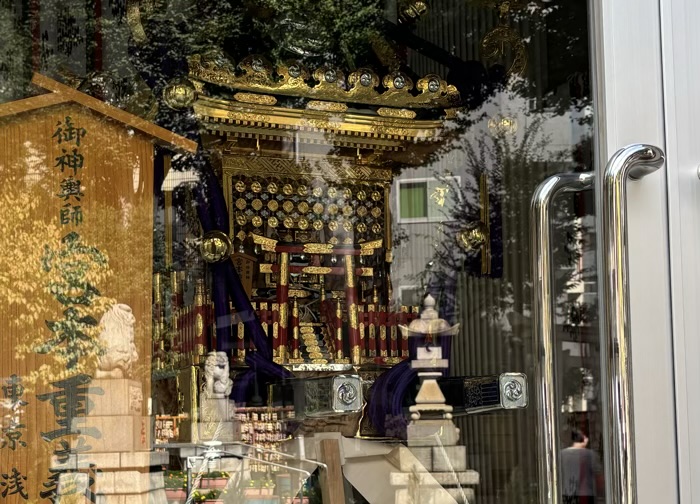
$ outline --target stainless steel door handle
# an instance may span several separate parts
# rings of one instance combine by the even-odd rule
[[[537,341],[535,386],[538,416],[539,478],[540,502],[544,504],[556,504],[560,503],[558,458],[559,444],[554,358],[555,340],[554,299],[552,292],[551,224],[550,207],[555,196],[563,192],[574,192],[592,188],[593,173],[565,173],[551,176],[539,185],[534,194],[531,204],[530,219],[533,293],[532,314],[534,335]]]
[[[602,182],[603,193],[602,210],[603,268],[604,274],[602,302],[606,337],[602,349],[607,381],[608,450],[610,455],[610,472],[608,477],[611,503],[616,504],[636,504],[636,486],[632,392],[632,376],[630,346],[630,313],[628,291],[629,275],[628,271],[627,238],[626,183],[628,179],[640,179],[660,168],[664,162],[663,150],[649,145],[639,144],[625,147],[613,155],[606,167]]]

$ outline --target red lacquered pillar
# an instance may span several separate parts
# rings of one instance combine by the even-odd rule
[[[355,283],[355,276],[354,259],[352,255],[345,255],[346,304],[348,315],[348,335],[351,364],[356,365],[361,364],[360,334],[358,319],[357,290]]]
[[[408,334],[407,330],[404,334],[402,331],[401,346],[401,358],[409,358],[408,341]],[[400,325],[408,327],[408,306],[400,306]]]
[[[390,357],[398,357],[399,354],[398,349],[398,329],[397,325],[398,321],[398,313],[394,312],[389,312],[387,318],[390,331]]]
[[[340,298],[337,298],[336,302],[335,321],[335,325],[336,331],[335,340],[336,360],[344,359],[343,346],[343,340],[342,333],[343,329],[342,324],[342,311]]]
[[[292,333],[292,359],[300,359],[299,330],[299,311],[298,302],[295,296],[293,300],[293,305],[291,321]]]
[[[207,323],[205,299],[206,298],[204,280],[198,278],[195,288],[195,304],[193,316],[194,328],[192,354],[192,360],[193,364],[198,364],[203,359],[206,352],[206,331]]]
[[[379,308],[379,343],[380,357],[384,358],[388,356],[387,343],[387,331],[386,306],[382,305]]]
[[[277,289],[277,298],[279,310],[279,330],[278,349],[277,354],[281,363],[286,363],[288,360],[288,323],[289,315],[288,311],[289,305],[288,301],[289,287],[289,253],[281,251],[279,263],[279,277]]]

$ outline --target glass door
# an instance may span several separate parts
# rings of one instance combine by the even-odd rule
[[[653,293],[668,293],[668,260],[662,239],[646,244],[645,235],[665,236],[664,183],[658,184],[663,152],[644,146],[612,155],[633,142],[665,147],[657,1],[640,2],[488,0],[332,0],[60,2],[41,0],[0,4],[0,18],[13,42],[0,49],[0,72],[9,84],[0,87],[0,179],[6,190],[5,262],[0,271],[15,288],[0,290],[0,375],[5,408],[0,441],[0,495],[12,502],[87,498],[93,502],[370,503],[632,503],[675,486],[669,306],[653,302]],[[644,180],[625,186],[629,175]]]

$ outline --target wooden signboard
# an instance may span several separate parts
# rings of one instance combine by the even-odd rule
[[[151,425],[146,406],[150,391],[152,336],[153,182],[154,140],[181,152],[192,152],[197,145],[170,132],[38,74],[32,81],[50,93],[0,105],[0,268],[0,427],[0,494],[5,502],[43,502],[54,498],[62,475],[71,470],[89,472],[86,480],[92,484],[113,453],[149,450]],[[79,489],[91,501],[91,489]]]

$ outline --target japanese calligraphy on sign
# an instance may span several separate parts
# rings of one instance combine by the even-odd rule
[[[57,441],[53,454],[59,464],[65,464],[69,462],[71,456],[90,451],[92,447],[87,444],[86,436],[99,439],[103,436],[97,428],[84,425],[87,416],[93,408],[93,403],[88,394],[104,395],[104,390],[99,387],[90,387],[91,377],[84,374],[78,374],[69,378],[51,383],[56,390],[48,393],[37,395],[38,401],[47,402],[53,407],[54,414],[59,428],[49,432],[41,432],[41,438],[48,442]],[[61,469],[51,468],[48,480],[43,483],[44,491],[40,492],[40,496],[45,499],[55,500],[58,483],[61,476],[71,472]],[[95,469],[92,465],[83,489],[79,484],[73,485],[74,489],[66,491],[64,488],[63,493],[85,493],[90,502],[95,502],[95,495],[93,491]],[[69,441],[67,437],[73,440],[72,447]],[[76,481],[81,481],[76,473]]]
[[[21,473],[18,469],[13,467],[10,473],[4,473],[0,474],[0,495],[4,498],[17,494],[26,501],[29,497],[25,488],[25,484],[27,477],[21,474]]]
[[[80,203],[81,199],[84,195],[82,191],[81,180],[76,178],[84,168],[84,156],[80,151],[81,141],[87,134],[87,130],[74,124],[70,116],[66,116],[63,122],[59,121],[52,137],[61,148],[61,154],[55,158],[55,167],[68,176],[60,182],[60,191],[55,195],[63,201],[63,205],[59,213],[59,221],[62,226],[67,225],[79,226],[83,221],[83,215]]]
[[[93,404],[87,395],[90,393],[103,396],[104,392],[100,387],[88,387],[91,379],[88,375],[79,374],[67,379],[58,381],[52,384],[59,390],[36,396],[39,401],[48,401],[53,407],[56,421],[61,428],[47,433],[41,433],[43,439],[51,441],[61,437],[75,435],[86,435],[98,439],[102,436],[96,428],[89,427],[75,428],[79,424],[84,422],[84,417],[93,409]]]
[[[2,387],[3,397],[2,404],[3,410],[7,412],[3,417],[0,425],[0,429],[2,436],[0,439],[0,448],[8,447],[9,449],[14,450],[18,447],[27,447],[26,441],[22,440],[23,430],[27,428],[21,421],[21,416],[24,408],[28,403],[22,399],[24,393],[24,389],[18,376],[13,374],[7,379]]]

